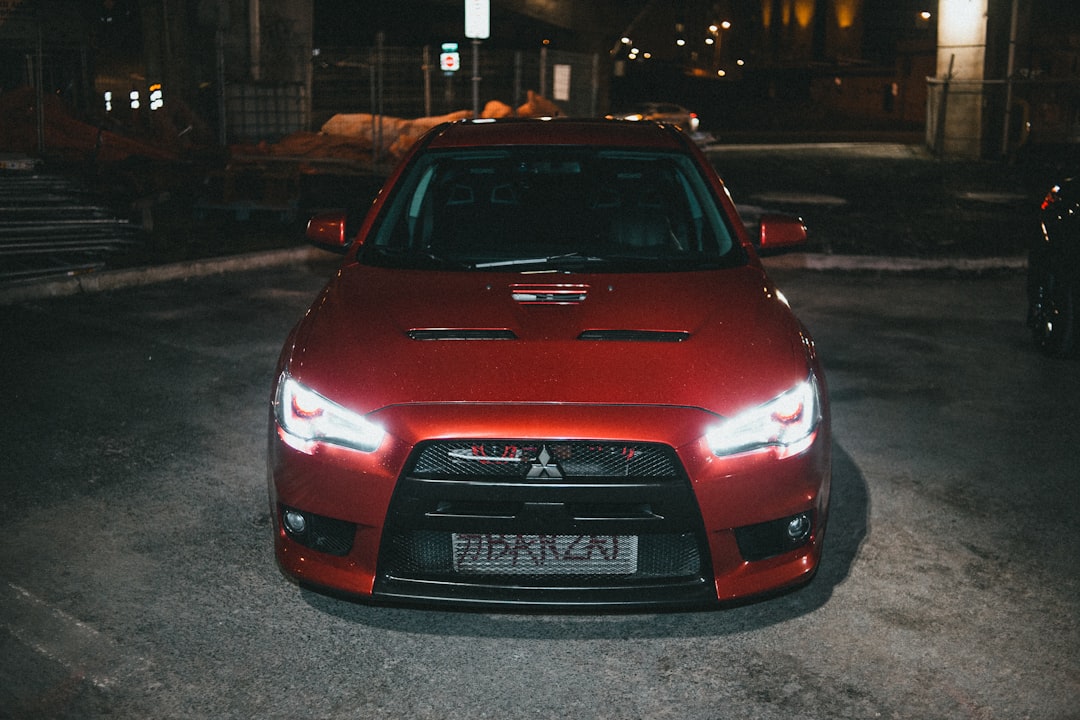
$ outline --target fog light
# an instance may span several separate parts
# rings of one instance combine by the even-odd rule
[[[299,535],[304,533],[307,528],[307,520],[303,514],[295,510],[287,509],[283,511],[283,523],[287,531],[291,534]]]
[[[795,542],[801,542],[807,538],[811,529],[811,522],[809,516],[804,513],[793,517],[789,521],[787,527],[787,533],[790,539]]]

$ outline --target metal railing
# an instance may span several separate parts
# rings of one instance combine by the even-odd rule
[[[116,216],[113,210],[97,201],[81,184],[69,178],[32,172],[6,172],[0,172],[0,281],[73,274],[99,269],[105,266],[108,255],[135,244],[138,240],[139,228]]]

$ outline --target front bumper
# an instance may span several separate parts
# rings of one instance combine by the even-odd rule
[[[377,453],[362,453],[326,445],[298,447],[271,422],[269,481],[277,558],[283,572],[305,583],[376,600],[465,606],[663,608],[696,607],[770,592],[809,581],[818,566],[828,507],[831,441],[826,417],[808,451],[781,460],[766,452],[719,459],[705,447],[702,428],[715,418],[697,409],[540,406],[468,406],[401,408],[380,420],[394,431]],[[462,572],[453,561],[453,535],[482,534],[527,543],[550,536],[635,537],[637,545],[637,571],[618,574]],[[499,443],[539,447],[571,456],[575,448],[652,449],[666,461],[644,473],[635,468],[604,467],[598,474],[580,470],[529,478],[528,472],[503,474],[504,466],[457,475],[445,469],[426,470],[417,462],[433,437],[465,440],[465,446]],[[302,534],[288,530],[282,518],[287,509],[312,519]],[[789,523],[802,516],[809,523],[796,540],[784,537]]]

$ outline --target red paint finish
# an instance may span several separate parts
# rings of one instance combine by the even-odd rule
[[[305,582],[365,597],[473,604],[682,606],[702,586],[713,602],[748,597],[807,581],[817,567],[828,509],[831,443],[827,387],[812,341],[765,274],[726,190],[699,150],[680,131],[650,123],[571,121],[459,123],[432,130],[392,175],[347,251],[341,267],[288,337],[278,362],[278,381],[288,375],[316,398],[295,421],[274,399],[270,414],[268,476],[277,557],[283,572]],[[757,440],[757,408],[810,380],[817,387],[816,406],[763,411],[760,422],[796,422],[798,412],[812,413],[810,434],[782,447]],[[711,448],[708,436],[728,431],[749,434],[751,451],[725,456]],[[335,239],[345,220],[337,216],[313,222],[317,243]],[[803,514],[814,519],[810,534],[788,539],[786,522]],[[306,527],[287,529],[283,509],[304,515]],[[647,213],[664,216],[663,230],[650,236]],[[535,219],[529,227],[505,223],[506,217]],[[418,460],[431,447],[433,469]],[[554,217],[548,207],[565,208],[568,217]]]

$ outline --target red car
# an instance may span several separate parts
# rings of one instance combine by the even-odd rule
[[[343,263],[287,339],[278,364],[270,412],[268,473],[277,560],[285,573],[305,584],[381,601],[469,606],[689,608],[767,593],[807,582],[818,568],[827,516],[831,469],[829,411],[825,380],[811,337],[763,270],[755,248],[795,246],[807,238],[798,218],[765,215],[753,244],[717,174],[687,135],[674,127],[637,121],[559,120],[465,121],[438,127],[421,139],[390,178],[353,238],[342,213],[317,216],[307,226],[310,240],[345,251]]]

